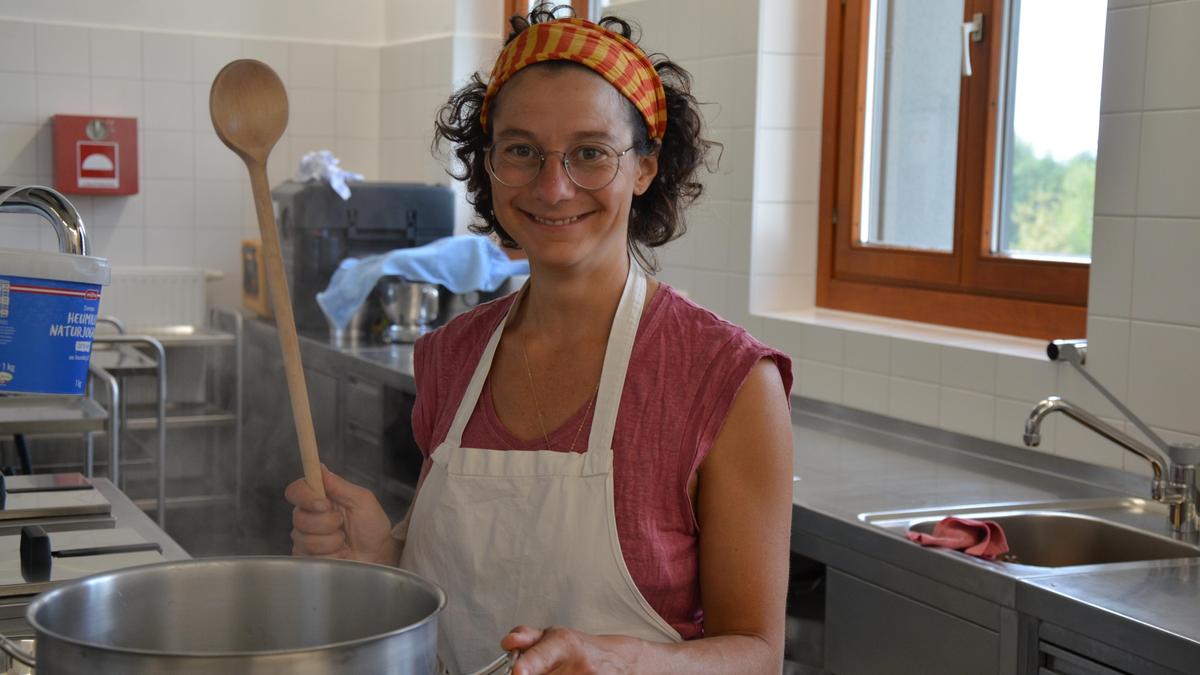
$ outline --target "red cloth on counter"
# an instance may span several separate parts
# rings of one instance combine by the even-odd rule
[[[924,546],[941,547],[959,550],[970,555],[992,560],[1009,551],[1006,535],[1000,525],[993,521],[983,521],[952,517],[947,517],[936,523],[931,534],[909,531],[906,536],[911,540]]]
[[[778,365],[787,393],[793,384],[789,357],[760,343],[743,330],[693,303],[662,283],[642,317],[635,340],[617,418],[614,439],[614,495],[618,537],[630,575],[649,605],[687,640],[704,635],[698,570],[699,528],[687,491],[688,481],[706,457],[738,391],[760,359],[772,358]],[[460,401],[492,331],[504,317],[515,296],[510,295],[470,311],[415,343],[414,372],[418,395],[413,414],[414,437],[426,458],[424,471],[428,470],[430,453],[445,439]],[[465,447],[543,450],[544,438],[516,439],[504,426],[493,405],[489,378],[462,436]],[[568,448],[578,433],[577,452],[585,452],[592,414],[585,406],[548,436],[553,448]]]

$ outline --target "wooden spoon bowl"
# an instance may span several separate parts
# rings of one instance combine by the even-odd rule
[[[210,92],[210,114],[217,136],[245,162],[249,173],[261,238],[268,287],[271,295],[306,483],[317,493],[324,497],[323,482],[292,307],[283,266],[266,170],[268,156],[287,126],[289,106],[285,89],[279,77],[270,67],[259,61],[244,59],[230,62],[216,76]]]

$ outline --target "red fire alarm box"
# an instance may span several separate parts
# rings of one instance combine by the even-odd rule
[[[91,116],[55,115],[53,124],[54,144],[55,189],[67,194],[110,195],[129,195],[138,193],[137,118],[126,118]]]

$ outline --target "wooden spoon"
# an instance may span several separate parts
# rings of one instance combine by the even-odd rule
[[[267,65],[256,60],[242,59],[227,64],[216,76],[210,92],[210,114],[217,136],[245,162],[248,170],[261,236],[267,283],[271,295],[305,479],[311,488],[323,497],[324,493],[320,464],[291,302],[281,256],[276,223],[270,196],[266,168],[268,156],[287,126],[289,106],[285,89],[277,74]]]

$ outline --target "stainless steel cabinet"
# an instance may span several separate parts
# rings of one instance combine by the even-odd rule
[[[335,473],[374,492],[394,521],[403,516],[411,500],[420,468],[420,454],[413,441],[410,421],[414,397],[372,373],[376,367],[311,339],[300,340],[310,404],[321,460]],[[303,475],[275,328],[262,321],[247,321],[246,411],[243,513],[261,546],[261,553],[289,553],[291,508],[282,497],[287,484]]]
[[[835,569],[827,571],[827,583],[825,668],[838,675],[875,675],[882,673],[936,675],[999,675],[1001,642],[999,633]]]
[[[1038,675],[1184,675],[1179,671],[1157,664],[1113,646],[1105,644],[1076,632],[1048,622],[1039,622],[1036,629],[1037,649],[1036,662],[1027,672]],[[1196,668],[1188,672],[1194,673],[1200,671],[1200,663]]]

